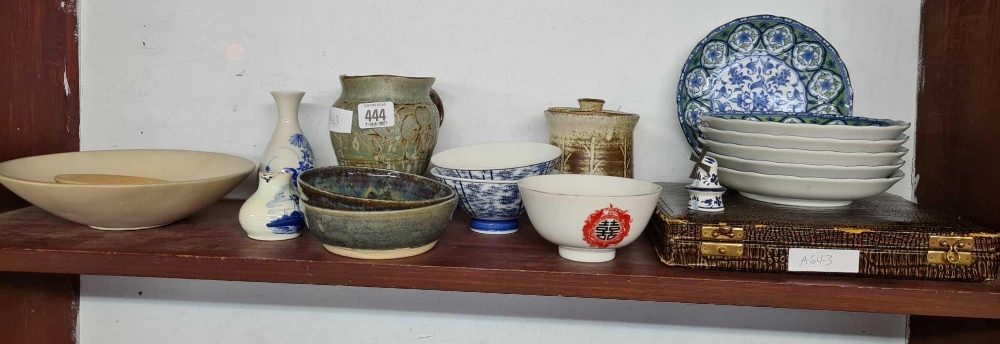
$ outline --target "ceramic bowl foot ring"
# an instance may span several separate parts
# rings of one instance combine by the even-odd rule
[[[517,219],[494,220],[478,219],[473,218],[470,223],[470,229],[475,232],[483,234],[509,234],[517,232],[519,227],[519,220]]]
[[[426,252],[430,250],[436,245],[437,241],[435,241],[423,246],[411,248],[406,248],[387,250],[356,249],[350,248],[333,246],[324,244],[323,246],[330,252],[334,254],[351,258],[364,259],[394,259],[415,256]]]
[[[291,234],[263,234],[265,235],[247,234],[250,239],[262,241],[276,241],[287,240],[297,238],[301,235],[301,232],[297,233]]]
[[[171,224],[172,222],[150,226],[137,227],[129,228],[114,228],[94,226],[88,226],[91,228],[99,230],[114,231],[124,231],[139,230],[155,228],[165,226]]]
[[[610,261],[614,259],[616,253],[615,249],[584,249],[561,246],[559,248],[559,255],[564,258],[572,261],[593,263]]]

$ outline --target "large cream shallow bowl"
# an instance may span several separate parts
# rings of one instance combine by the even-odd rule
[[[559,246],[559,255],[566,259],[582,262],[605,262],[615,258],[615,249],[629,244],[639,237],[644,230],[653,212],[662,188],[657,184],[626,178],[590,175],[558,174],[527,177],[518,181],[519,191],[531,222],[542,237]]]
[[[164,225],[184,218],[221,199],[257,168],[254,162],[244,158],[217,153],[176,150],[106,150],[51,154],[18,159],[0,163],[0,183],[25,200],[57,216],[98,229],[121,230],[150,228]],[[56,184],[53,177],[62,174],[95,174],[122,175],[157,179],[165,181],[161,183],[137,185],[79,184]]]
[[[807,207],[835,207],[848,205],[855,200],[876,196],[882,194],[903,177],[903,171],[897,171],[888,178],[860,179],[834,179],[761,174],[752,172],[745,172],[719,167],[718,171],[721,184],[729,188],[737,190],[745,197],[766,202],[787,205]]]

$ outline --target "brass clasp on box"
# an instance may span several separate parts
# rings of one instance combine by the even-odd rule
[[[701,230],[702,238],[705,239],[709,239],[729,241],[741,241],[744,237],[744,232],[743,228],[729,226],[724,223],[721,223],[717,226],[703,226]]]
[[[705,242],[701,244],[701,254],[704,256],[742,257],[744,249],[742,244],[722,243],[711,243]]]
[[[929,243],[929,249],[934,250],[950,250],[954,247],[957,251],[973,251],[974,237],[968,237],[930,236]]]
[[[953,265],[968,266],[972,264],[972,253],[966,252],[940,251],[929,251],[927,255],[928,263],[935,265]]]
[[[972,253],[965,251],[971,251],[975,240],[971,237],[955,237],[931,236],[929,242],[928,263],[933,264],[961,265],[966,266],[972,264]]]

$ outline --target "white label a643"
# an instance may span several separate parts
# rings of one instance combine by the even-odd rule
[[[378,102],[374,103],[362,103],[358,105],[358,110],[357,110],[359,126],[361,129],[365,129],[385,127],[390,127],[394,126],[395,118],[394,104],[391,102]]]
[[[824,249],[790,248],[788,255],[788,271],[799,272],[823,272],[846,273],[858,273],[860,265],[860,250]]]
[[[331,132],[351,134],[352,130],[353,111],[341,109],[339,108],[331,107],[330,113],[329,128]]]

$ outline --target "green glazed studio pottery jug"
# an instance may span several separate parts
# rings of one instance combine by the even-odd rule
[[[342,93],[333,106],[330,117],[330,137],[339,165],[382,168],[422,175],[425,171],[435,147],[439,128],[443,120],[443,108],[437,95],[431,88],[436,78],[431,77],[412,77],[385,75],[351,76],[340,75]]]

